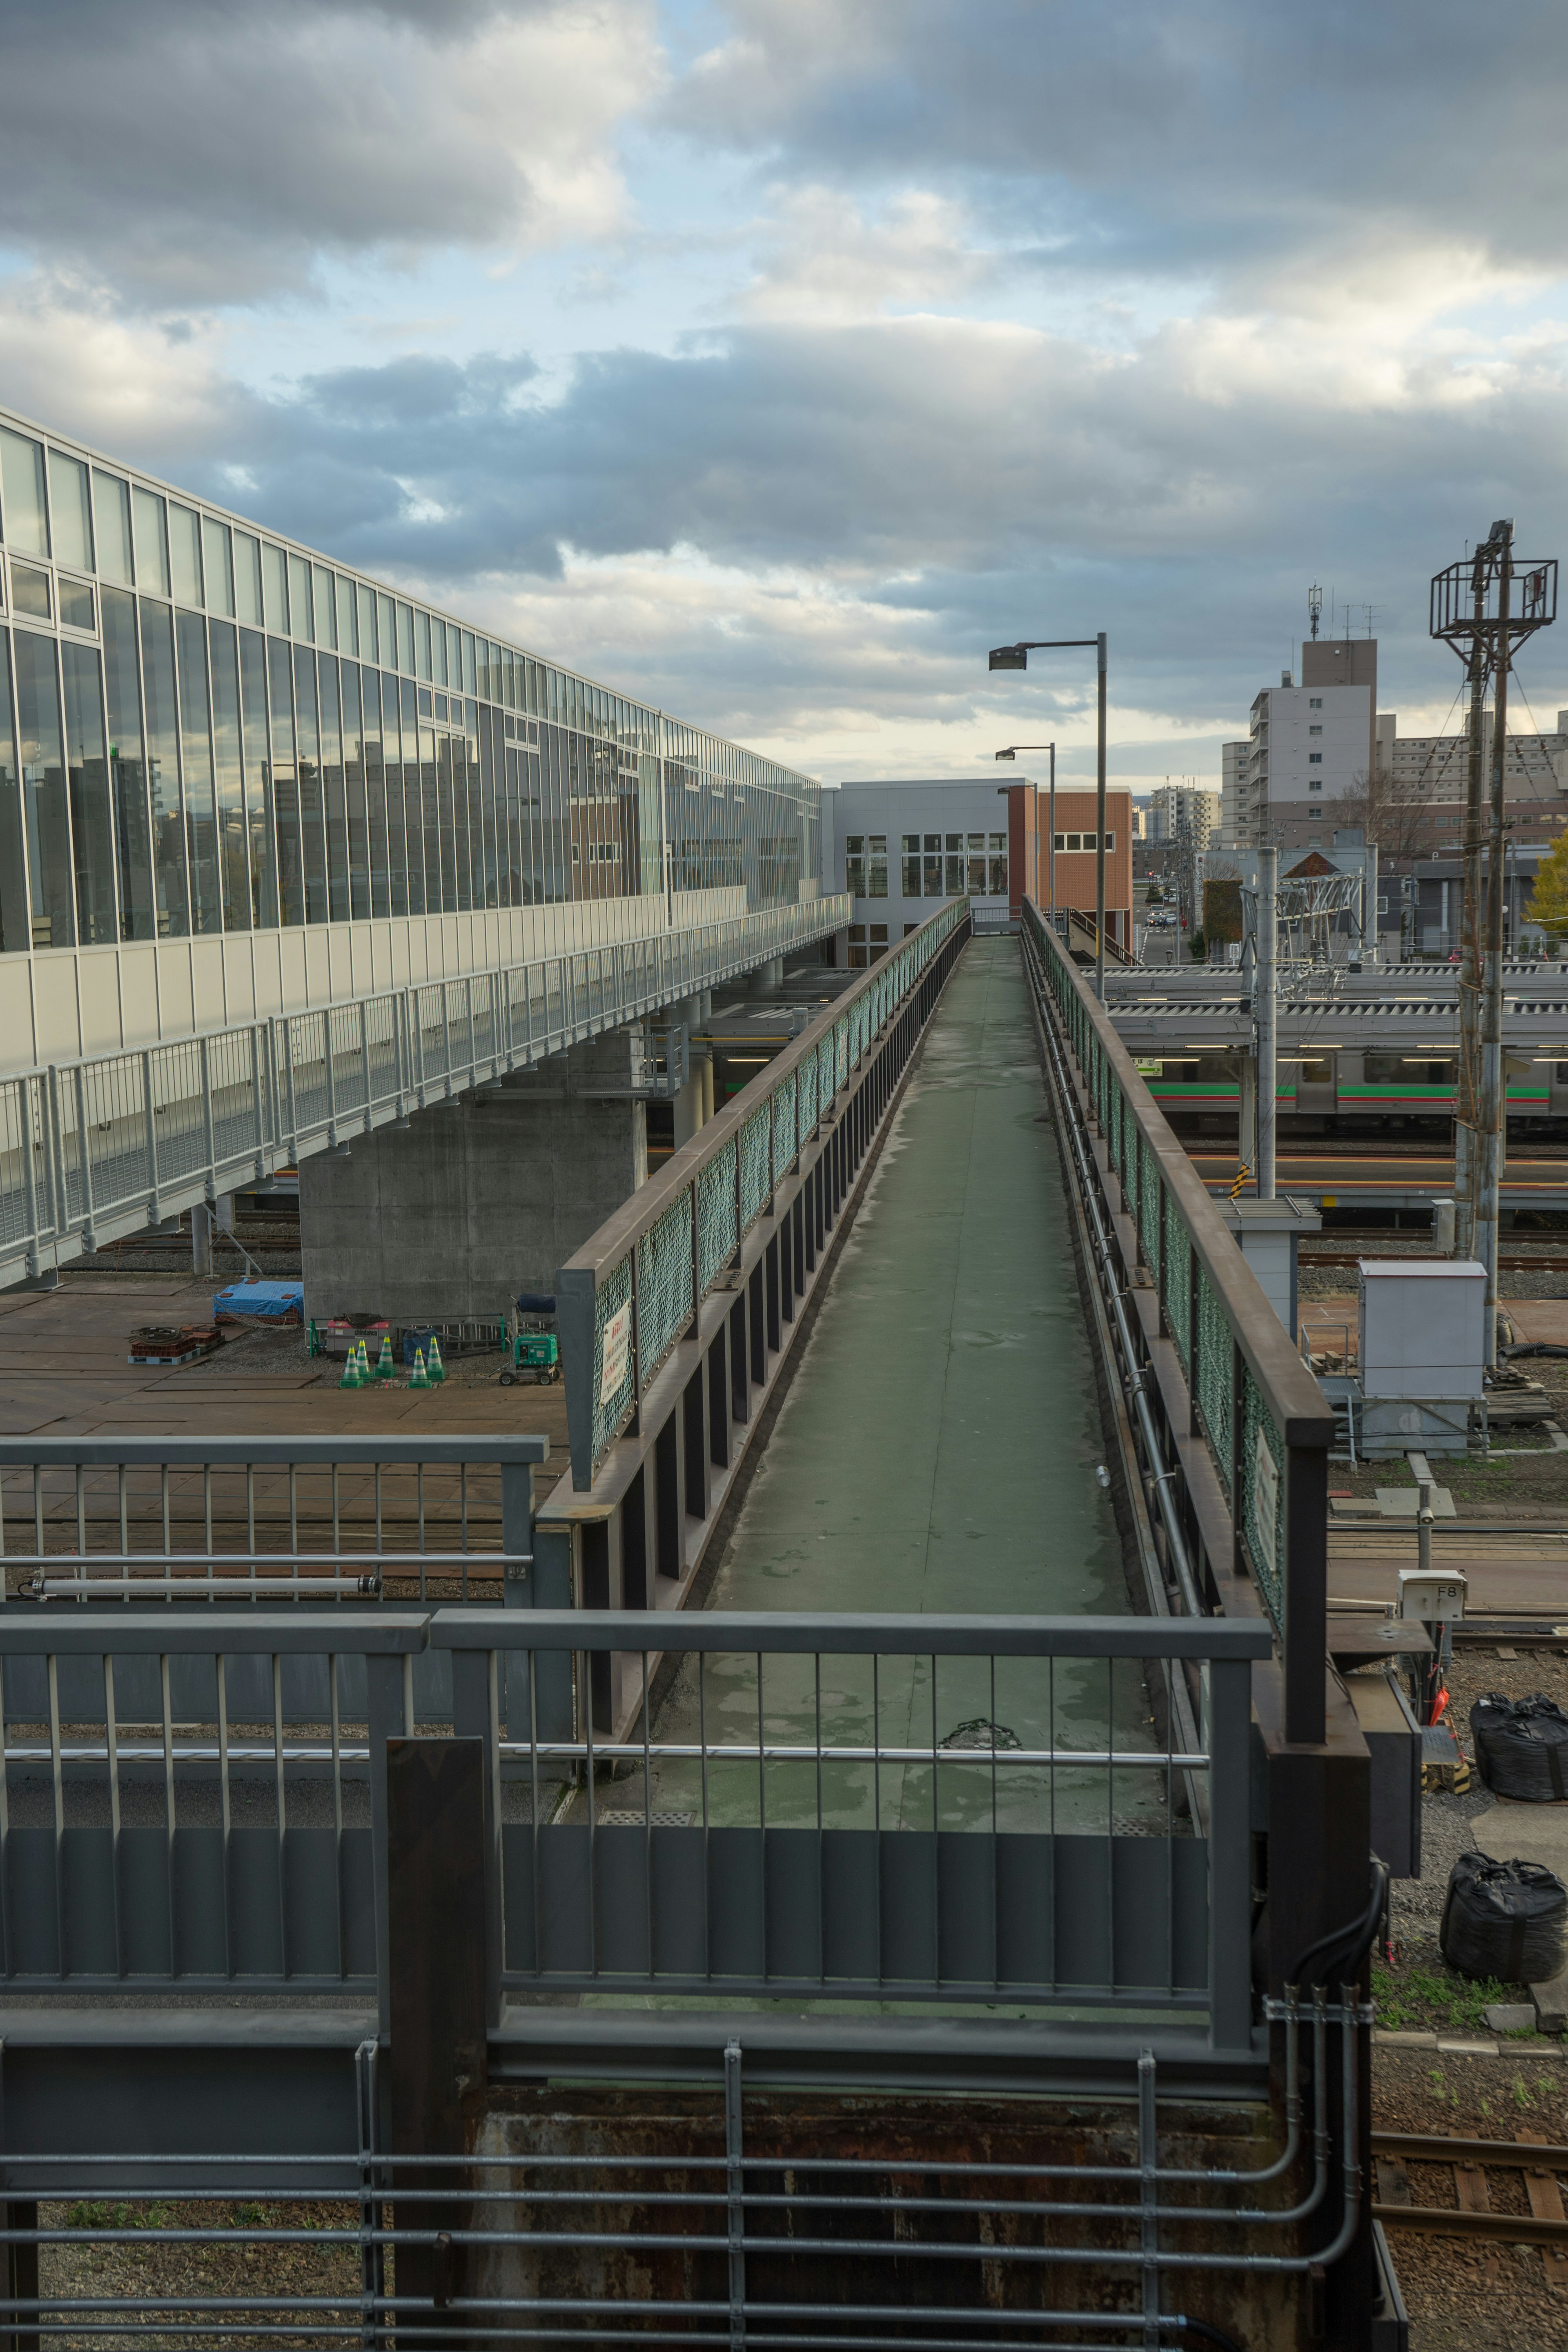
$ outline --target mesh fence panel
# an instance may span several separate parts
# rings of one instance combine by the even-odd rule
[[[772,1098],[773,1116],[773,1164],[775,1171],[784,1170],[795,1156],[797,1087],[795,1076],[792,1072],[775,1089]]]
[[[1138,1223],[1145,1262],[1152,1269],[1163,1265],[1160,1189],[1158,1166],[1153,1154],[1145,1148],[1140,1154]]]
[[[816,1055],[818,1076],[818,1106],[819,1115],[831,1100],[837,1087],[837,1039],[836,1030],[821,1043]]]
[[[771,1106],[765,1105],[745,1122],[739,1134],[739,1180],[741,1231],[748,1231],[765,1205],[771,1188],[770,1144],[771,1139]]]
[[[849,1066],[849,1024],[847,1018],[841,1018],[835,1025],[833,1035],[835,1053],[835,1076],[833,1091],[837,1092],[847,1081]]]
[[[691,1222],[691,1192],[687,1187],[637,1244],[637,1354],[641,1380],[645,1388],[688,1321],[692,1308]]]
[[[595,1470],[606,1446],[617,1435],[632,1406],[635,1391],[635,1350],[627,1347],[624,1377],[607,1398],[603,1395],[604,1345],[605,1327],[614,1316],[631,1300],[632,1260],[629,1253],[600,1286],[595,1297],[595,1330],[591,1369],[593,1386],[593,1421],[592,1460]]]
[[[814,1054],[806,1058],[798,1067],[798,1135],[803,1141],[815,1132],[817,1115],[817,1091],[818,1056]]]
[[[1259,1591],[1277,1633],[1283,1635],[1283,1591],[1285,1562],[1285,1516],[1283,1505],[1284,1451],[1279,1428],[1249,1368],[1244,1367],[1241,1482],[1243,1528]]]
[[[699,1171],[698,1182],[698,1245],[699,1276],[704,1297],[717,1274],[732,1253],[738,1242],[736,1202],[737,1140],[732,1138],[717,1156]]]
[[[1185,1370],[1191,1374],[1191,1242],[1173,1200],[1165,1197],[1163,1271],[1163,1296],[1167,1319]],[[1158,1196],[1157,1175],[1153,1176],[1157,1201]]]
[[[1233,1341],[1230,1328],[1204,1267],[1198,1268],[1198,1404],[1212,1449],[1228,1484],[1234,1473],[1233,1391]]]

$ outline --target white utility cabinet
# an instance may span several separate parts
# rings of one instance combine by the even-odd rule
[[[1484,1395],[1486,1268],[1475,1261],[1405,1258],[1358,1262],[1359,1381],[1365,1399],[1479,1400]]]

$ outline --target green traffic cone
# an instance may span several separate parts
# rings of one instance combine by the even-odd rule
[[[351,1348],[345,1361],[343,1372],[339,1383],[341,1389],[357,1389],[362,1386],[357,1349]]]
[[[436,1384],[444,1381],[447,1376],[439,1348],[438,1339],[433,1332],[430,1344],[428,1370],[431,1381]]]
[[[426,1370],[423,1351],[416,1349],[414,1370],[409,1381],[409,1388],[414,1389],[428,1390],[432,1384]]]
[[[362,1384],[368,1385],[373,1377],[365,1341],[362,1339],[358,1344],[358,1353]]]
[[[395,1377],[395,1368],[390,1344],[389,1335],[384,1334],[374,1376],[378,1381],[392,1381]]]

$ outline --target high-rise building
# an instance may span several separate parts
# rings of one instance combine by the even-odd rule
[[[1153,845],[1183,843],[1198,849],[1205,847],[1221,819],[1221,795],[1192,785],[1166,785],[1156,787],[1151,795],[1148,840]]]

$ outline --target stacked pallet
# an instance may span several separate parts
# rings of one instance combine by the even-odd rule
[[[142,1327],[132,1329],[127,1363],[170,1368],[198,1360],[216,1352],[223,1344],[223,1336],[216,1324]]]

